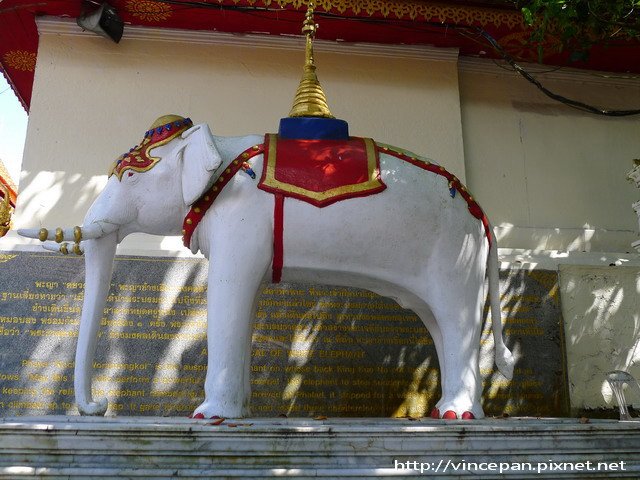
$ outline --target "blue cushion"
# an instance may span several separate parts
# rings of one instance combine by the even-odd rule
[[[339,119],[316,117],[287,117],[280,120],[279,134],[280,138],[287,139],[331,140],[345,140],[349,139],[348,122]]]

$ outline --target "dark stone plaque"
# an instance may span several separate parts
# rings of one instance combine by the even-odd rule
[[[255,416],[310,416],[402,416],[415,411],[427,414],[439,398],[439,370],[434,348],[429,333],[412,311],[403,310],[393,301],[363,290],[308,284],[265,285],[258,302],[252,352],[252,408]],[[114,273],[102,323],[95,362],[94,393],[109,398],[111,415],[188,415],[202,400],[207,353],[206,338],[206,261],[197,259],[117,256]],[[83,294],[84,260],[78,257],[15,251],[0,253],[0,415],[76,414],[73,392],[73,362]],[[560,416],[568,413],[563,335],[556,272],[514,270],[500,272],[507,343],[518,357],[513,381],[508,381],[494,370],[491,330],[487,324],[482,338],[481,369],[485,380],[483,402],[487,414]]]

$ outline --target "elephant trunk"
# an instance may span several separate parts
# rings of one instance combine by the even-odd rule
[[[85,291],[75,361],[74,384],[77,407],[81,415],[104,415],[108,407],[108,402],[106,398],[93,400],[92,393],[93,363],[96,348],[99,329],[111,281],[114,260],[117,243],[117,231],[100,238],[84,241],[85,257]]]

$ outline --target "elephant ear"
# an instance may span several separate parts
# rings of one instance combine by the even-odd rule
[[[186,139],[187,143],[183,150],[182,161],[182,184],[183,198],[186,205],[192,205],[206,190],[213,181],[214,172],[222,165],[223,160],[215,144],[212,134],[207,124],[200,124],[193,127],[182,134],[182,138]]]

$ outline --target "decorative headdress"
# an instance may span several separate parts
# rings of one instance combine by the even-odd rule
[[[194,125],[191,119],[172,114],[159,117],[151,126],[149,130],[145,132],[144,137],[141,143],[116,159],[109,172],[109,176],[116,174],[120,180],[124,172],[128,170],[136,172],[142,172],[150,170],[161,159],[158,157],[152,157],[150,154],[151,149],[161,146],[169,142]]]

